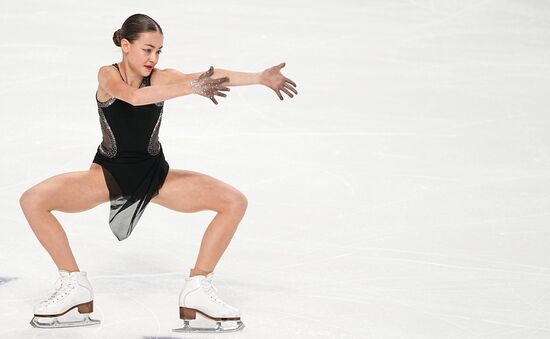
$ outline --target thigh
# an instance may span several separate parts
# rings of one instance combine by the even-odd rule
[[[159,194],[150,201],[176,211],[183,212],[196,212],[204,210],[221,211],[235,203],[246,201],[245,197],[242,193],[232,186],[210,176],[197,172],[187,170],[169,169],[169,172],[162,187],[159,191]]]
[[[28,208],[38,207],[45,208],[49,211],[54,210],[65,212],[79,212],[88,210],[104,202],[109,201],[109,192],[105,182],[101,166],[93,163],[88,171],[79,171],[60,174],[46,179],[30,188],[24,192],[21,198],[21,202]]]

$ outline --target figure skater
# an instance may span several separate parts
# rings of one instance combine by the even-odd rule
[[[218,212],[204,233],[195,267],[191,268],[179,297],[179,313],[184,322],[184,328],[173,330],[188,332],[235,331],[243,328],[239,310],[220,299],[212,282],[214,268],[230,242],[247,208],[247,198],[239,190],[213,177],[188,170],[170,169],[158,137],[165,100],[196,93],[218,103],[215,96],[226,97],[227,86],[238,86],[260,84],[271,88],[282,101],[281,91],[292,98],[297,92],[295,83],[280,73],[283,63],[257,73],[245,73],[210,67],[206,72],[186,74],[171,68],[162,69],[156,68],[163,45],[163,33],[159,24],[148,15],[134,14],[127,18],[120,29],[114,31],[113,42],[122,49],[122,61],[101,67],[98,72],[98,87],[96,95],[102,139],[89,170],[60,174],[47,179],[26,190],[20,197],[20,205],[32,231],[57,265],[59,276],[56,287],[49,296],[34,306],[34,315],[30,324],[36,327],[67,327],[100,324],[99,320],[88,317],[93,311],[93,290],[85,272],[78,267],[63,228],[51,212],[53,210],[72,213],[85,211],[105,202],[110,202],[109,227],[119,241],[129,238],[149,201],[179,212],[193,212],[209,210]],[[197,328],[189,326],[189,320],[196,319],[196,313],[216,322],[216,328]],[[74,308],[86,316],[81,321],[60,322],[58,318]],[[226,321],[237,321],[237,327],[227,328],[220,325]]]

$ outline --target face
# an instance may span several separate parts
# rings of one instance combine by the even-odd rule
[[[121,43],[121,47],[133,71],[147,77],[151,72],[152,68],[158,63],[160,54],[162,52],[163,40],[163,35],[159,32],[155,31],[153,32],[145,32],[139,34],[139,39],[134,41],[133,43],[129,43],[127,39],[122,39]]]

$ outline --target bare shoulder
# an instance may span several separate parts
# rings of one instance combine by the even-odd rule
[[[111,65],[104,65],[106,66],[101,66],[98,71],[97,77],[98,81],[100,87],[109,77],[114,77],[118,76],[118,71]]]
[[[117,72],[115,68],[111,65],[103,65],[105,66],[100,66],[98,73],[98,78],[107,75],[111,72]]]
[[[162,85],[174,83],[184,81],[191,76],[173,68],[168,68],[162,69],[158,68],[154,68],[152,72],[151,79],[151,85]]]
[[[104,84],[106,79],[110,76],[111,76],[110,72],[117,72],[113,66],[111,65],[104,65],[106,66],[101,66],[98,71],[97,80],[98,78],[98,86],[96,94],[96,99],[103,102],[111,98],[111,96],[103,89],[102,84]]]

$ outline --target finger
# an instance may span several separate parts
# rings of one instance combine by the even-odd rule
[[[213,73],[213,66],[210,66],[210,67],[207,71],[202,73],[201,75],[200,73],[199,79],[201,79],[212,75]]]
[[[277,90],[275,90],[275,91],[278,96],[280,100],[283,100],[283,98],[279,91]]]
[[[214,95],[223,96],[221,97],[226,97],[228,96],[224,93],[218,91],[214,93]]]
[[[218,103],[214,97],[213,96],[209,98],[212,100],[217,106]]]
[[[284,66],[285,68],[286,63],[284,62],[278,65],[279,69],[283,68]]]
[[[283,87],[288,89],[295,93],[296,94],[298,94],[298,92],[290,85],[286,83],[283,86]]]
[[[218,90],[225,91],[230,91],[230,88],[224,86],[220,86]]]
[[[298,86],[291,80],[285,77],[285,81],[289,82],[291,84],[296,87]]]
[[[289,92],[286,88],[282,88],[280,89],[292,98],[293,96],[293,94]]]

